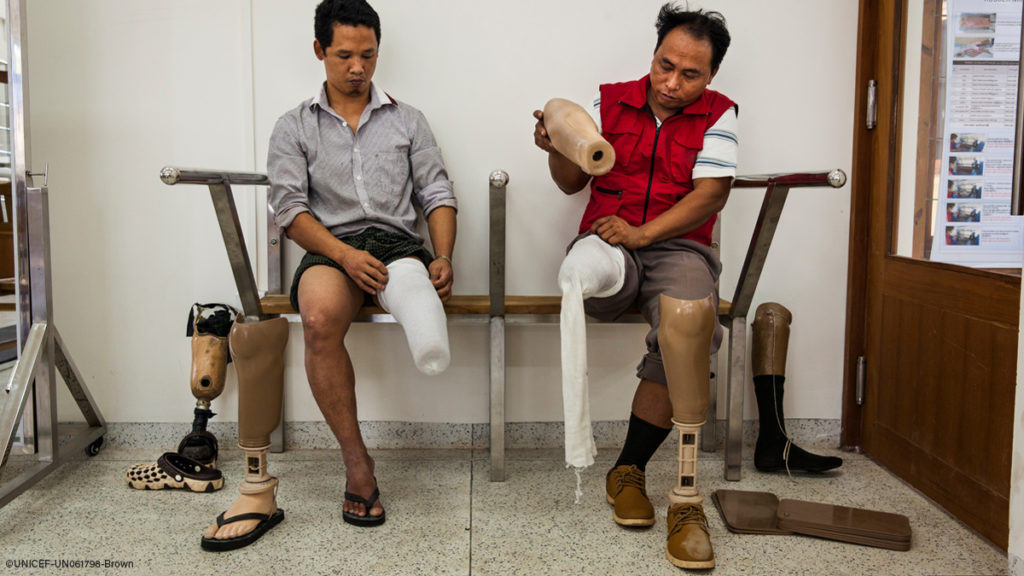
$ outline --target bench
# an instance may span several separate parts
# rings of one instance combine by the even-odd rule
[[[489,295],[453,295],[444,306],[451,323],[489,323],[490,455],[491,481],[503,481],[505,477],[505,363],[507,326],[511,324],[558,323],[561,296],[513,296],[505,293],[505,217],[508,174],[498,169],[490,174],[490,246]],[[717,319],[730,333],[723,347],[728,355],[725,461],[725,479],[740,481],[746,350],[746,319],[789,189],[808,187],[842,187],[846,181],[845,172],[838,169],[826,172],[743,176],[735,178],[733,188],[764,188],[764,195],[732,300],[720,299]],[[265,174],[164,167],[159,176],[165,184],[201,184],[209,187],[243,310],[246,315],[263,318],[295,313],[283,289],[282,252],[283,235],[274,222],[273,208],[267,205],[268,292],[260,297],[246,247],[230,185],[270,185]],[[712,357],[711,401],[702,433],[702,450],[716,450],[717,384],[717,357]],[[356,321],[393,322],[393,318],[377,306],[365,306]],[[275,451],[282,451],[284,443],[282,422],[272,437]],[[626,315],[615,322],[643,322],[638,313]],[[718,230],[716,225],[715,248],[718,242]]]

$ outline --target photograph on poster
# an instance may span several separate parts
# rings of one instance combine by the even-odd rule
[[[949,179],[947,187],[947,198],[956,199],[978,199],[982,198],[982,183],[978,181],[959,180]]]
[[[985,135],[976,133],[968,134],[962,134],[952,133],[950,136],[950,152],[983,152],[985,145]]]
[[[981,222],[981,210],[980,206],[974,205],[951,203],[947,203],[947,222]]]
[[[970,227],[956,226],[946,226],[946,245],[953,246],[975,246],[980,244],[980,236],[976,229]]]
[[[965,156],[953,156],[951,155],[949,159],[949,174],[962,176],[967,175],[977,176],[978,175],[983,175],[984,169],[984,164],[983,160],[977,157]]]
[[[996,13],[961,13],[959,19],[959,31],[966,33],[994,33],[996,24]]]
[[[954,41],[954,58],[959,59],[968,59],[989,58],[993,58],[993,47],[996,40],[992,37],[956,37]]]

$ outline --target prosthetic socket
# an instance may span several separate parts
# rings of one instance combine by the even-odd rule
[[[239,445],[246,455],[246,472],[245,479],[238,489],[241,494],[259,494],[275,488],[278,479],[267,474],[266,456],[270,447],[270,434],[280,422],[283,390],[284,350],[288,337],[288,322],[284,317],[261,321],[250,321],[239,315],[228,338],[238,377],[238,427]]]
[[[413,258],[402,258],[387,265],[388,281],[384,288],[378,292],[378,300],[382,308],[393,316],[403,329],[416,366],[425,375],[438,375],[449,366],[450,356],[446,317],[443,306],[430,280],[428,271],[420,260]]]
[[[713,294],[701,300],[680,300],[661,294],[659,298],[660,323],[658,329],[658,341],[666,374],[669,394],[673,410],[673,422],[679,433],[678,484],[670,491],[669,498],[672,503],[700,504],[703,499],[696,487],[696,464],[700,428],[704,423],[710,399],[710,348],[716,321],[716,313]]]
[[[557,278],[562,293],[562,302],[560,319],[566,463],[577,468],[583,468],[593,463],[596,452],[590,420],[586,344],[586,327],[583,303],[584,298],[610,296],[621,290],[625,280],[625,262],[623,252],[596,236],[592,235],[575,242],[562,264]]]
[[[613,147],[601,136],[593,119],[583,108],[571,101],[559,98],[548,100],[543,110],[544,124],[553,145],[560,153],[576,164],[586,173],[593,176],[600,176],[609,172],[615,163],[615,152]]]

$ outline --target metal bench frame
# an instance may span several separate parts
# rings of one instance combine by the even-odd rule
[[[490,251],[489,294],[484,296],[454,296],[445,306],[450,323],[488,323],[490,346],[490,481],[503,481],[505,477],[505,399],[507,334],[508,324],[557,323],[560,310],[560,297],[519,297],[505,295],[506,192],[509,178],[505,171],[497,170],[489,175],[490,201]],[[742,450],[743,399],[746,371],[746,318],[790,188],[817,187],[842,187],[846,181],[845,173],[838,169],[827,172],[742,176],[735,179],[732,188],[764,188],[765,192],[732,300],[721,300],[718,312],[718,321],[730,331],[725,347],[728,355],[725,461],[725,479],[740,481]],[[244,313],[248,316],[266,318],[294,312],[282,292],[282,244],[284,236],[274,223],[273,207],[267,206],[268,294],[260,297],[246,247],[230,185],[270,185],[265,174],[164,167],[159,177],[167,184],[203,184],[209,187]],[[716,448],[717,382],[717,359],[712,357],[711,405],[702,434],[702,449],[713,452]],[[365,307],[357,321],[394,322],[392,317],[377,307]],[[284,445],[283,421],[272,437],[275,451],[282,451]],[[643,322],[637,313],[622,318],[618,322]]]

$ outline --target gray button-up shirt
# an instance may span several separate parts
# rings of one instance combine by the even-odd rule
[[[270,199],[275,211],[275,223],[285,230],[299,213],[309,212],[336,237],[352,235],[372,226],[405,233],[420,242],[423,238],[415,231],[416,213],[414,204],[420,206],[425,217],[439,206],[458,206],[438,147],[424,115],[418,110],[389,96],[375,85],[371,85],[370,102],[363,112],[356,132],[329,106],[326,90],[322,84],[319,96],[304,102],[278,119],[270,139],[267,166],[270,182]]]

